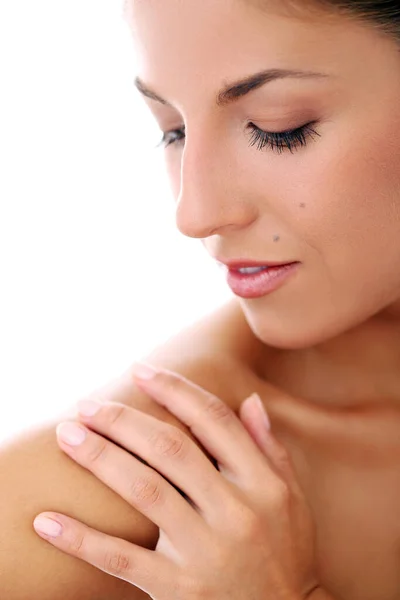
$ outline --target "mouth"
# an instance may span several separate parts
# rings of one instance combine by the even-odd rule
[[[227,282],[229,286],[234,294],[243,298],[253,299],[267,296],[278,289],[297,272],[300,265],[300,261],[282,262],[270,262],[261,264],[253,261],[228,261],[224,262],[220,261],[222,266],[227,267]]]
[[[270,261],[240,260],[230,260],[216,259],[219,264],[223,267],[227,267],[229,271],[234,272],[252,273],[257,271],[275,267],[282,267],[294,264],[299,261],[288,260],[290,261]]]

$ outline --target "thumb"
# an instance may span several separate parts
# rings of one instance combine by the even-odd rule
[[[261,398],[255,393],[244,400],[241,405],[239,411],[239,417],[242,423],[250,435],[262,452],[271,462],[277,472],[298,496],[302,496],[303,494],[298,482],[290,457],[284,445],[273,435],[268,415]]]
[[[257,393],[253,393],[242,402],[239,411],[239,418],[252,438],[264,453],[266,452],[266,442],[268,445],[268,438],[270,438],[270,434],[271,424],[266,410],[261,399]]]

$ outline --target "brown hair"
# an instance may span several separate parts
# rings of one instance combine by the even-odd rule
[[[311,16],[323,13],[327,14],[331,13],[334,16],[344,16],[371,25],[394,38],[400,45],[400,4],[399,0],[277,0],[277,2],[271,2],[271,0],[248,0],[250,4],[256,5],[257,7],[266,9],[268,5],[276,7],[283,10],[293,16],[303,17],[307,15]]]
[[[333,17],[342,15],[365,23],[371,25],[394,38],[400,44],[400,0],[274,0],[242,0],[243,2],[261,9],[267,9],[268,5],[284,11],[289,10],[289,15],[303,17],[306,15],[311,16],[322,12],[326,15],[331,13]],[[128,17],[130,1],[124,0],[123,7],[125,18]]]

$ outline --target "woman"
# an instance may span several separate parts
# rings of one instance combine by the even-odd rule
[[[140,379],[136,367],[98,394],[105,403],[97,415],[76,417],[88,434],[82,446],[63,443],[59,426],[58,444],[64,460],[83,481],[101,480],[114,494],[112,508],[129,505],[160,527],[160,538],[149,525],[142,537],[127,526],[105,526],[113,511],[97,521],[72,501],[62,509],[60,497],[46,503],[41,489],[35,488],[35,508],[63,524],[63,535],[28,541],[60,567],[65,586],[48,579],[37,597],[101,598],[96,582],[124,581],[113,597],[166,600],[270,598],[276,600],[394,600],[400,598],[400,469],[400,367],[400,8],[397,2],[362,0],[278,0],[129,0],[127,13],[141,65],[137,85],[164,133],[165,158],[176,203],[177,228],[187,236],[200,238],[211,257],[230,267],[228,279],[235,297],[233,302],[146,359],[159,372],[154,379]],[[271,421],[270,433],[253,401],[241,402],[254,391],[259,393]],[[9,471],[28,444],[23,440],[1,458]],[[83,573],[91,575],[91,592],[84,591]],[[52,440],[50,428],[32,441]],[[14,598],[17,582],[10,579],[8,598]],[[28,543],[27,535],[16,551]]]

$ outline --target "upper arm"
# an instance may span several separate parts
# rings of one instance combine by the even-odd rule
[[[154,547],[158,534],[156,526],[131,507],[114,492],[62,452],[56,441],[55,428],[59,420],[34,430],[25,432],[0,449],[0,528],[1,532],[0,555],[0,597],[9,600],[137,600],[149,597],[137,588],[121,580],[110,576],[88,564],[60,551],[37,535],[32,524],[35,516],[42,511],[53,511],[64,513],[108,534],[123,538],[146,547]]]
[[[106,574],[85,562],[62,552],[35,534],[32,523],[37,514],[44,511],[54,511],[66,514],[96,529],[153,550],[158,540],[158,527],[135,509],[91,473],[73,461],[57,445],[55,427],[66,415],[60,418],[23,432],[11,441],[0,447],[0,581],[1,597],[10,600],[124,600],[141,600],[149,597],[131,584]],[[241,386],[234,383],[236,370],[227,356],[217,352],[211,343],[208,347],[205,339],[195,350],[196,336],[178,337],[149,357],[148,361],[180,373],[229,402],[234,394],[242,394]],[[113,390],[113,400],[125,403],[178,426],[191,435],[188,429],[171,414],[141,391],[135,385],[128,369],[118,382],[117,394],[113,382],[94,392],[107,397],[107,389]]]

